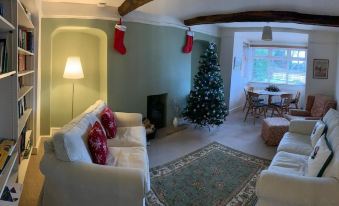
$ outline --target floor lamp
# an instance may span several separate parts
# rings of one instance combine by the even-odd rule
[[[74,116],[74,84],[76,79],[80,79],[84,78],[84,74],[82,68],[80,57],[70,56],[72,57],[68,57],[67,60],[63,76],[63,78],[67,79],[71,79],[73,80],[72,95],[72,120]]]

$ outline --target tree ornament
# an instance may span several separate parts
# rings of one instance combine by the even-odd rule
[[[114,38],[114,49],[121,54],[124,55],[126,54],[126,49],[124,45],[124,38],[125,32],[127,28],[126,26],[122,25],[122,23],[121,19],[120,19],[118,24],[115,25]]]

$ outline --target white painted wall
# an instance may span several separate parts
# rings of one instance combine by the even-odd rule
[[[306,95],[313,94],[322,94],[332,96],[334,97],[335,95],[337,68],[337,57],[338,59],[337,50],[337,39],[338,33],[330,32],[313,31],[309,33],[308,59],[307,79],[306,86]],[[313,59],[329,59],[329,70],[328,79],[313,79]]]
[[[234,35],[234,42],[233,49],[232,64],[231,68],[232,68],[230,92],[230,97],[229,106],[231,111],[235,110],[242,107],[244,104],[245,100],[245,96],[243,91],[246,86],[248,82],[248,79],[245,69],[243,64],[241,68],[234,68],[234,58],[240,58],[242,62],[243,52],[243,45],[245,41],[246,43],[246,37],[242,36],[240,32],[235,32]],[[244,62],[241,63],[244,64]]]
[[[224,89],[226,104],[229,102],[230,96],[231,81],[232,73],[233,52],[234,40],[234,32],[223,32],[222,35],[221,39],[220,58],[220,64],[221,72],[224,82]],[[229,107],[229,111],[233,108]]]

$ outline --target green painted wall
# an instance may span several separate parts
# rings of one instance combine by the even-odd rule
[[[189,94],[191,82],[191,54],[185,54],[181,52],[183,46],[185,41],[185,30],[178,28],[159,26],[137,23],[125,23],[128,28],[125,37],[125,44],[127,48],[127,54],[123,56],[112,50],[113,44],[113,29],[116,22],[105,20],[61,19],[42,19],[42,50],[41,54],[42,62],[41,119],[41,134],[45,135],[49,134],[49,128],[57,126],[55,122],[62,124],[64,120],[52,120],[51,109],[51,98],[53,90],[51,88],[52,64],[52,35],[55,30],[62,27],[87,27],[101,30],[107,34],[107,102],[115,111],[134,112],[138,112],[146,114],[146,106],[147,95],[164,93],[168,93],[167,123],[170,123],[173,118],[173,107],[170,103],[172,98],[185,105],[187,95]],[[199,33],[196,33],[194,38],[207,41],[212,41],[220,45],[220,38],[215,37]],[[57,112],[65,108],[56,108]],[[82,108],[81,104],[76,106]],[[69,107],[65,103],[64,107]]]
[[[194,45],[191,56],[191,88],[193,88],[194,78],[197,73],[198,73],[200,64],[199,65],[200,57],[205,51],[208,47],[208,45],[209,45],[207,41],[199,40],[195,40],[194,43]]]
[[[56,34],[52,41],[52,53],[51,90],[50,97],[51,101],[50,106],[50,116],[51,114],[50,124],[54,127],[62,127],[64,124],[72,119],[71,113],[72,97],[72,87],[73,81],[75,86],[74,95],[74,117],[81,113],[95,101],[100,98],[100,72],[99,66],[100,64],[99,57],[100,49],[99,38],[93,35],[75,31],[64,31]],[[68,56],[78,56],[80,57],[84,74],[84,79],[75,80],[65,79],[63,77],[66,61]]]

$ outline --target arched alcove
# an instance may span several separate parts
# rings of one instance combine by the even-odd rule
[[[191,59],[191,88],[192,88],[194,81],[194,77],[197,73],[199,70],[199,63],[200,57],[203,53],[208,47],[209,43],[208,41],[200,40],[194,40],[192,52]]]
[[[50,123],[51,127],[61,127],[72,119],[71,113],[72,107],[72,84],[75,83],[74,96],[74,117],[80,114],[97,100],[100,99],[107,101],[107,37],[105,33],[98,29],[83,27],[60,27],[52,35],[51,59],[50,104]],[[84,75],[84,79],[74,80],[62,78],[65,67],[66,61],[69,56],[78,56],[80,57]]]

